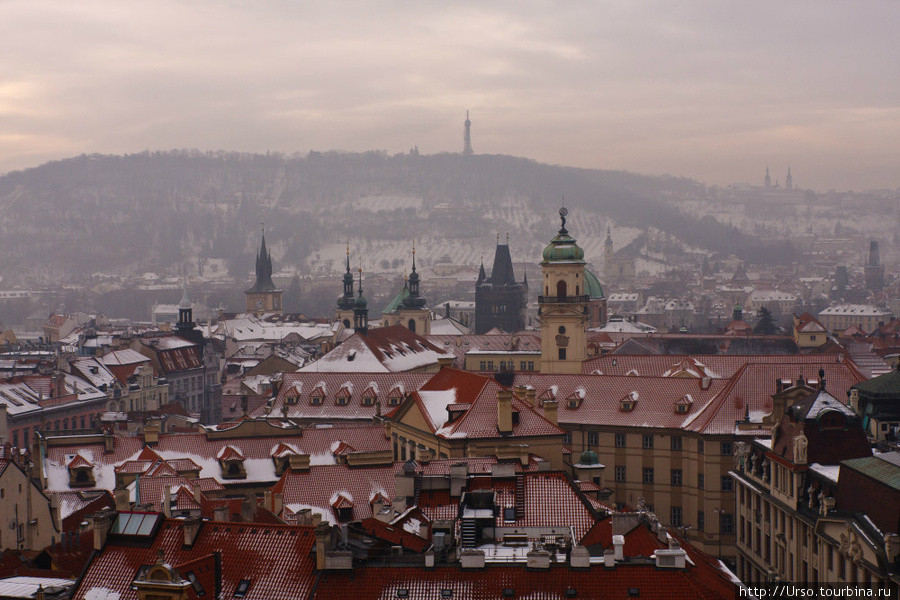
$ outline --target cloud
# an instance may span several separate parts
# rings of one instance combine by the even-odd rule
[[[869,4],[864,12],[850,3],[798,1],[789,3],[641,2],[554,3],[537,1],[427,3],[408,1],[304,3],[285,0],[116,2],[109,0],[10,0],[0,3],[0,108],[0,170],[32,166],[48,159],[86,152],[123,152],[180,147],[245,151],[327,149],[404,151],[417,144],[423,152],[459,151],[464,110],[472,109],[475,151],[520,155],[560,164],[684,175],[719,184],[754,178],[765,162],[787,161],[808,168],[807,185],[821,188],[899,186],[897,162],[880,155],[898,129],[894,25],[900,16],[897,3]],[[860,172],[843,166],[868,156],[881,166]]]

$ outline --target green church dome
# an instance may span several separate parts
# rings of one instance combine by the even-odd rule
[[[585,294],[592,298],[601,298],[605,297],[600,281],[592,272],[586,269],[584,274],[585,290]]]
[[[562,221],[562,226],[558,233],[544,250],[542,255],[544,262],[584,262],[584,250],[578,246],[575,239],[571,237],[565,227],[566,216],[568,213],[567,209],[561,208],[559,213]]]
[[[585,450],[581,455],[579,460],[579,464],[584,465],[599,465],[599,458],[596,452],[589,450]]]

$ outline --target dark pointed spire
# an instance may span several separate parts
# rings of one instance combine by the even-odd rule
[[[272,280],[272,271],[273,273],[271,254],[267,249],[265,237],[265,231],[263,226],[260,248],[257,255],[256,262],[256,280],[249,292],[260,292],[275,291],[277,289]]]
[[[412,270],[409,276],[407,284],[408,284],[409,294],[403,299],[402,303],[405,308],[412,309],[424,308],[426,302],[425,298],[421,296],[419,291],[420,277],[416,270],[415,257],[415,246],[413,243],[412,252]]]
[[[347,310],[352,309],[355,301],[354,296],[354,278],[350,266],[350,254],[349,243],[348,241],[346,252],[346,271],[343,277],[343,294],[338,300],[337,304],[340,309]]]
[[[359,275],[358,296],[355,301],[354,306],[354,330],[359,333],[367,333],[368,327],[368,312],[367,303],[363,295],[362,278],[362,269],[360,266],[359,271]]]

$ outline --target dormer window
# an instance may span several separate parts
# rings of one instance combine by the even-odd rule
[[[338,405],[348,405],[352,396],[352,387],[348,382],[342,386],[335,396],[335,403]]]
[[[676,413],[685,414],[689,412],[693,402],[691,395],[685,395],[675,402],[675,407]]]
[[[362,404],[368,406],[374,405],[377,398],[377,392],[375,388],[373,382],[363,393],[362,400]]]
[[[624,412],[628,412],[632,411],[635,407],[638,399],[638,395],[636,391],[631,392],[619,400],[619,407],[620,411]]]
[[[577,409],[580,405],[583,400],[585,395],[585,391],[583,388],[579,388],[579,389],[569,395],[566,399],[566,403],[567,407],[573,409]]]
[[[285,399],[285,403],[289,405],[294,405],[296,404],[298,400],[298,396],[294,395],[287,395]]]
[[[313,405],[320,405],[323,403],[324,397],[322,396],[315,395],[311,395],[310,398],[310,404]]]

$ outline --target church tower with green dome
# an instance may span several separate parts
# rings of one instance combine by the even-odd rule
[[[348,329],[352,327],[354,322],[354,309],[356,301],[354,290],[354,278],[350,268],[350,251],[348,242],[346,253],[346,271],[343,277],[343,292],[337,301],[337,306],[334,312],[334,320],[343,324],[344,327]]]
[[[420,294],[420,277],[416,270],[415,255],[415,245],[412,249],[412,270],[405,282],[404,288],[399,292],[385,308],[382,315],[382,322],[384,326],[401,325],[420,335],[429,335],[431,331],[431,311],[427,306],[426,298]]]
[[[562,207],[559,212],[562,224],[560,230],[543,252],[541,294],[538,298],[542,340],[541,373],[568,373],[581,374],[582,364],[586,358],[586,330],[589,317],[588,305],[590,298],[586,289],[584,251],[569,234],[565,226],[568,210]]]

